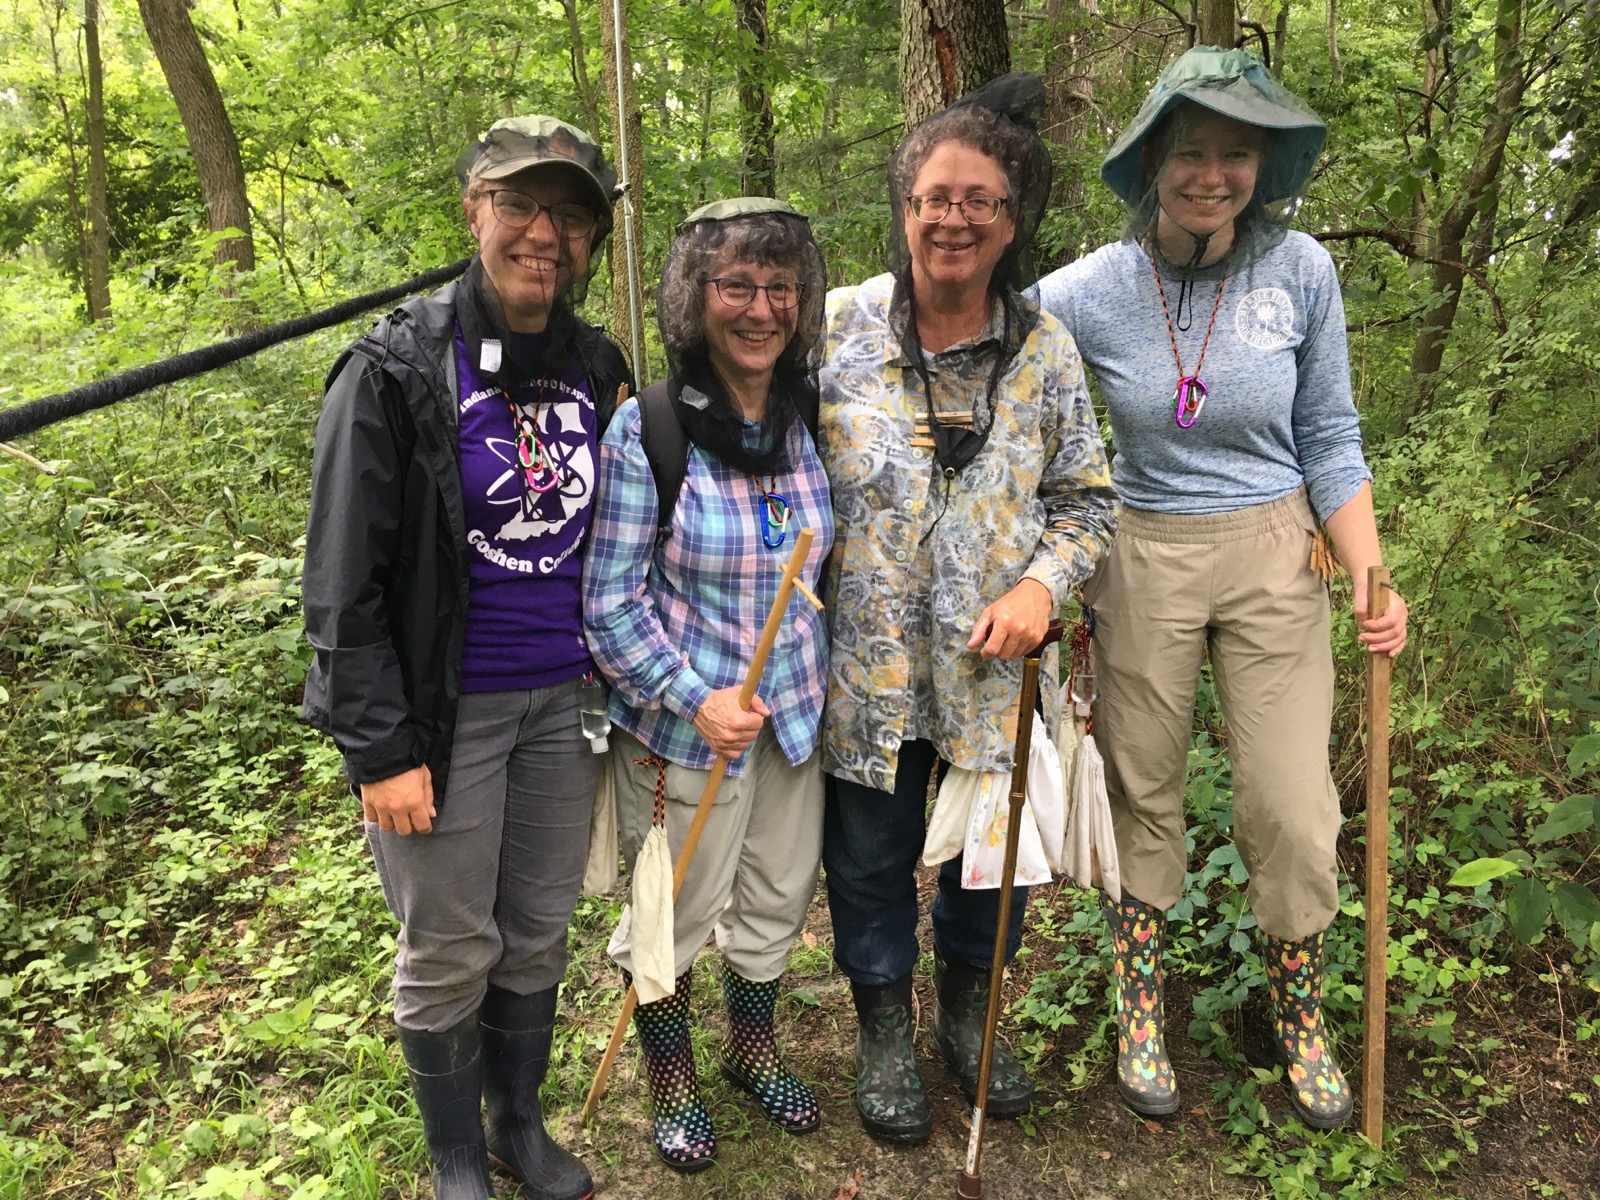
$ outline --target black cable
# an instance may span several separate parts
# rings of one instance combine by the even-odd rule
[[[148,390],[221,367],[283,342],[347,321],[365,311],[403,299],[408,295],[441,285],[465,272],[470,258],[419,275],[395,287],[349,299],[320,312],[297,318],[206,347],[184,353],[64,392],[0,410],[0,442],[6,442],[68,418],[111,405]]]

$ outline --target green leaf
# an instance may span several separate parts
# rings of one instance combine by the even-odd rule
[[[1537,844],[1557,839],[1593,826],[1595,822],[1597,802],[1600,797],[1587,794],[1568,797],[1554,806],[1546,819],[1531,832],[1529,839],[1530,843]]]
[[[1586,770],[1600,764],[1600,732],[1593,732],[1578,739],[1569,753],[1567,759],[1568,770],[1575,777]]]
[[[1555,890],[1554,900],[1556,908],[1571,920],[1592,923],[1600,923],[1600,901],[1591,890],[1575,882],[1569,882],[1559,885]]]
[[[1506,901],[1508,919],[1513,932],[1522,943],[1529,945],[1542,930],[1551,910],[1552,899],[1549,891],[1541,881],[1531,878],[1521,878],[1512,885]]]
[[[1459,867],[1449,880],[1447,886],[1474,888],[1493,879],[1509,874],[1520,873],[1519,865],[1504,858],[1489,857],[1475,860]]]

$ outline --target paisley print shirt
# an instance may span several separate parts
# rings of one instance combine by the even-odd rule
[[[832,487],[837,537],[824,588],[833,627],[823,739],[825,772],[880,790],[893,791],[901,742],[926,737],[953,766],[982,771],[1010,770],[1023,664],[986,659],[965,647],[982,610],[1028,577],[1046,585],[1058,610],[1107,548],[1115,527],[1116,504],[1105,454],[1075,347],[1058,320],[1043,311],[997,382],[992,431],[984,448],[959,474],[947,479],[933,457],[922,381],[899,345],[906,311],[891,311],[893,277],[887,275],[829,293],[822,355],[819,451]],[[999,301],[980,334],[926,357],[936,410],[943,419],[981,407],[1004,334]],[[1043,679],[1055,679],[1054,647],[1043,664]],[[1053,709],[1054,688],[1043,688]]]

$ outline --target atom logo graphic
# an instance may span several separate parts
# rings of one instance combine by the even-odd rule
[[[503,526],[493,535],[497,540],[518,541],[557,533],[584,509],[591,493],[594,470],[593,454],[583,427],[581,405],[573,400],[545,404],[539,414],[538,436],[561,483],[545,493],[531,493],[524,485],[513,439],[489,438],[485,444],[507,467],[485,490],[487,503],[510,510]],[[533,405],[519,405],[519,415],[530,421],[534,415]]]

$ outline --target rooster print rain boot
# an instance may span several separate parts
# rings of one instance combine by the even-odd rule
[[[711,1120],[699,1096],[689,1025],[691,969],[677,978],[673,995],[635,1008],[634,1021],[643,1053],[653,1113],[653,1139],[657,1154],[667,1166],[681,1173],[695,1173],[715,1165],[716,1140]],[[624,971],[624,980],[631,986],[631,977]]]
[[[1162,959],[1165,919],[1162,911],[1126,895],[1119,903],[1101,892],[1101,907],[1111,930],[1114,954],[1113,965],[1117,994],[1118,1053],[1117,1086],[1121,1098],[1137,1114],[1149,1117],[1169,1116],[1179,1110],[1180,1096],[1165,1045],[1164,986]]]
[[[755,1098],[766,1117],[784,1131],[795,1135],[815,1131],[820,1121],[820,1111],[814,1093],[784,1065],[776,1044],[774,1030],[775,1008],[780,986],[779,980],[757,983],[741,977],[724,963],[723,986],[728,1015],[728,1037],[722,1049],[721,1068],[725,1078]]]
[[[1274,1005],[1276,1038],[1286,1064],[1286,1078],[1296,1114],[1303,1123],[1318,1130],[1336,1129],[1347,1122],[1353,1109],[1353,1097],[1340,1068],[1325,1041],[1321,1007],[1321,996],[1324,954],[1324,934],[1320,932],[1296,942],[1263,935],[1263,953],[1269,989]]]

